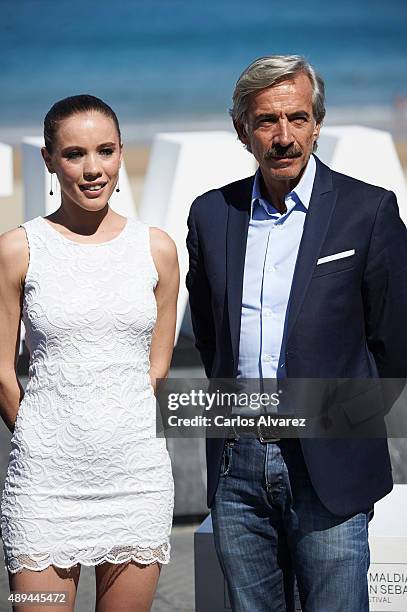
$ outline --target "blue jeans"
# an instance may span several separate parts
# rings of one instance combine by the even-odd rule
[[[263,444],[257,439],[245,437],[226,444],[219,484],[212,508],[212,518],[216,550],[227,582],[233,612],[291,612],[295,610],[294,597],[294,575],[297,582],[303,612],[369,612],[367,577],[369,563],[368,524],[371,512],[362,513],[349,517],[338,517],[329,512],[319,500],[310,481],[298,441],[292,440]]]

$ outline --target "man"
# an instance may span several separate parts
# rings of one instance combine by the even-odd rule
[[[401,378],[407,375],[407,237],[393,193],[329,170],[314,154],[325,111],[323,81],[305,59],[299,56],[271,56],[258,59],[243,72],[236,85],[231,113],[239,139],[255,157],[260,167],[254,176],[206,193],[193,203],[188,220],[190,267],[187,278],[196,343],[209,378]],[[368,524],[374,503],[392,489],[391,469],[386,438],[277,440],[266,432],[256,438],[236,435],[227,440],[207,439],[208,503],[211,507],[216,548],[228,584],[233,611],[293,611],[293,575],[295,571],[303,612],[368,612],[367,570],[369,565]],[[359,414],[357,403],[343,407],[353,424],[377,415],[377,402],[365,401]]]

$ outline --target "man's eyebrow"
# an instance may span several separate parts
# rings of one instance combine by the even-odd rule
[[[278,119],[278,115],[275,113],[261,113],[263,114],[255,115],[254,119],[255,121],[272,120],[276,120]]]
[[[261,113],[254,116],[254,121],[257,122],[272,120],[273,121],[278,121],[279,115],[275,113]],[[307,111],[303,110],[298,110],[287,114],[288,119],[303,118],[310,119],[310,115]]]
[[[290,120],[292,118],[301,117],[310,118],[310,114],[306,111],[301,110],[297,111],[287,114],[287,116]]]

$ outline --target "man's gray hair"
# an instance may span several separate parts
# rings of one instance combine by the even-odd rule
[[[245,124],[247,120],[247,113],[251,94],[286,80],[291,79],[300,73],[306,74],[311,81],[312,89],[312,99],[313,115],[317,124],[321,124],[325,115],[325,88],[323,80],[308,61],[301,55],[274,55],[258,58],[247,67],[240,76],[236,84],[233,96],[233,106],[229,112],[235,124],[240,123]]]

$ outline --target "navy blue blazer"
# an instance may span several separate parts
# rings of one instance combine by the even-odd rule
[[[395,193],[332,171],[317,158],[317,168],[311,199],[305,222],[292,284],[286,324],[286,350],[285,359],[287,378],[407,378],[407,231],[400,218]],[[187,281],[194,334],[207,376],[214,378],[235,378],[237,372],[244,266],[253,181],[253,176],[205,193],[194,201],[189,214],[187,244],[190,261]],[[317,439],[303,438],[301,447],[312,483],[322,503],[335,515],[344,516],[366,510],[393,488],[387,439]],[[211,505],[218,483],[224,440],[207,438],[208,505]],[[365,403],[360,415],[353,404],[351,422],[369,418],[369,410],[376,414],[378,409],[375,403]],[[354,256],[316,265],[318,258],[354,249]]]

